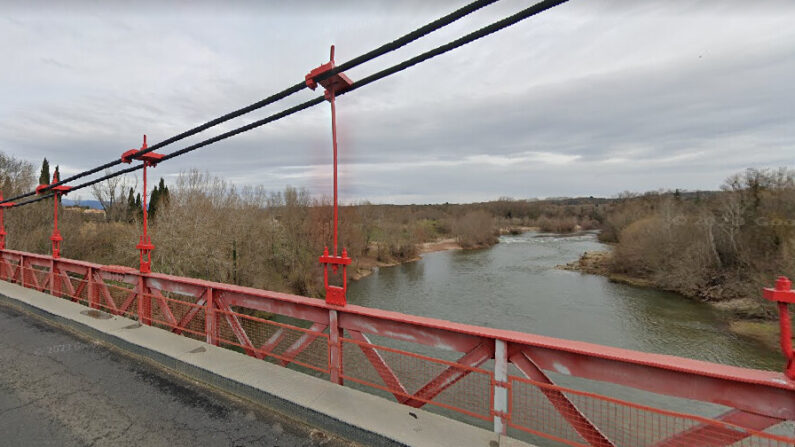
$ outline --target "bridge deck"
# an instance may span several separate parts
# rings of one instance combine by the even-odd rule
[[[0,445],[75,446],[79,445],[112,446],[138,445],[159,446],[239,445],[341,446],[350,444],[258,406],[201,386],[151,365],[82,338],[25,313],[0,305]]]

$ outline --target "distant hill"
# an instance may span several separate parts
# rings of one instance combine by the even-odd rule
[[[82,200],[78,201],[64,198],[61,203],[65,206],[76,206],[78,205],[95,209],[102,209],[101,203],[96,200]]]

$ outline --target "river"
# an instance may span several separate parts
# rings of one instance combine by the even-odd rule
[[[519,235],[502,237],[496,246],[482,250],[448,251],[425,254],[420,261],[379,269],[371,275],[349,285],[348,301],[359,305],[483,326],[513,330],[649,352],[661,353],[751,368],[781,370],[783,361],[779,354],[756,341],[731,333],[728,328],[727,316],[709,305],[691,300],[673,293],[612,283],[603,277],[556,269],[555,266],[576,260],[583,252],[608,249],[591,233],[566,236],[530,232]]]
[[[732,333],[728,326],[729,316],[709,305],[672,293],[610,282],[604,277],[557,269],[556,266],[577,260],[583,252],[609,249],[591,233],[567,236],[529,232],[519,235],[502,237],[496,246],[482,250],[448,251],[425,254],[420,261],[379,269],[371,275],[349,285],[347,301],[359,305],[483,326],[514,330],[635,350],[673,355],[737,366],[780,371],[785,364],[782,355],[757,341]],[[547,371],[551,379],[559,385],[654,407],[715,418],[729,409],[717,405],[649,393],[609,383],[589,381]],[[539,400],[523,409],[532,413],[537,429],[552,435],[574,439],[558,415]],[[467,417],[435,406],[424,406],[428,410],[490,429],[490,422]],[[510,428],[509,435],[544,447],[563,445]],[[601,427],[620,434],[624,417],[638,417],[629,413],[602,422]],[[658,441],[653,427],[631,429],[637,439],[648,437],[648,444]],[[384,343],[428,355],[443,354],[424,347],[408,347],[387,339]],[[413,377],[412,367],[398,363],[399,377]],[[359,359],[346,364],[346,371],[365,369]],[[585,405],[586,414],[598,417],[599,412]],[[521,375],[514,367],[510,367],[510,374]],[[444,354],[445,360],[452,360],[457,356]],[[792,434],[785,426],[779,434]],[[493,365],[490,360],[482,368],[491,369]],[[599,402],[593,401],[594,408],[601,408]]]

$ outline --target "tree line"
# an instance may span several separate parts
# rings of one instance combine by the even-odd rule
[[[494,201],[468,204],[376,205],[365,202],[340,207],[340,246],[345,246],[355,262],[349,272],[355,276],[379,264],[399,262],[416,258],[422,243],[451,238],[468,249],[496,244],[498,232],[519,231],[531,227],[558,233],[598,229],[600,240],[615,245],[609,267],[611,272],[648,279],[658,286],[704,300],[748,299],[750,303],[744,310],[749,316],[768,317],[773,309],[759,298],[761,287],[771,285],[778,274],[795,275],[795,183],[792,170],[748,170],[728,178],[719,191],[658,191],[639,194],[625,192],[609,199],[592,197],[525,200],[504,197]],[[332,238],[332,212],[330,199],[313,197],[306,190],[289,187],[277,192],[255,187],[238,187],[206,173],[191,171],[181,174],[170,186],[161,178],[151,192],[149,204],[156,271],[314,296],[322,296],[322,273],[316,259]],[[105,211],[104,217],[69,209],[62,216],[63,250],[66,256],[106,264],[137,265],[137,244],[143,203],[134,178],[118,177],[99,184],[92,192]],[[35,204],[7,212],[10,248],[47,253],[51,228],[51,205]],[[0,182],[7,197],[32,189],[35,177],[32,164],[0,153]],[[49,163],[43,162],[38,181],[49,181]]]

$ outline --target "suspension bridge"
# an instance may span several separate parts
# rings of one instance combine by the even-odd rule
[[[309,71],[301,81],[273,95],[160,142],[124,152],[111,161],[11,198],[0,200],[0,280],[42,293],[46,300],[72,302],[97,315],[107,315],[123,323],[155,328],[169,337],[230,349],[229,355],[243,356],[280,367],[295,381],[323,380],[337,387],[369,392],[411,409],[424,408],[494,433],[543,445],[598,446],[795,446],[795,369],[788,304],[795,302],[795,294],[788,279],[781,277],[774,287],[759,292],[779,306],[783,371],[763,371],[554,338],[528,333],[488,328],[358,306],[346,303],[348,254],[338,241],[336,98],[516,24],[566,2],[543,1],[476,31],[354,82],[344,72],[407,45],[496,1],[483,0],[474,2],[393,41],[337,66],[332,45],[329,61]],[[147,172],[160,164],[326,102],[331,106],[333,186],[333,241],[318,258],[324,270],[325,300],[159,273],[150,256],[155,248],[149,234],[147,214]],[[136,170],[143,170],[143,221],[138,268],[100,264],[71,259],[60,248],[65,237],[58,229],[59,199],[72,192]],[[54,204],[51,254],[28,253],[7,248],[3,214],[50,198]],[[322,95],[254,122],[166,154],[156,151],[304,90],[324,89]],[[123,164],[132,165],[79,184],[74,182]],[[341,415],[352,410],[341,405],[332,411]],[[696,401],[704,411],[691,411]],[[627,389],[638,392],[627,398]]]

